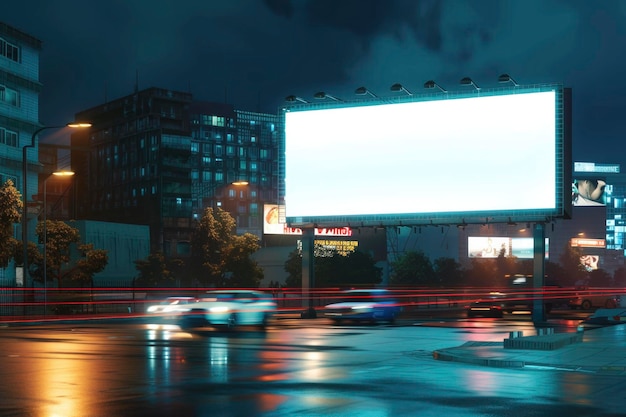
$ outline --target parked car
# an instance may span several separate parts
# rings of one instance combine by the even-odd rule
[[[383,289],[358,289],[344,291],[340,299],[340,301],[326,305],[323,310],[323,315],[338,324],[345,320],[358,321],[366,321],[377,322],[382,321],[393,322],[401,310],[400,304],[393,294],[387,290]]]
[[[196,297],[188,296],[172,296],[166,298],[157,304],[154,304],[147,306],[146,311],[147,314],[160,317],[166,319],[170,319],[176,317],[180,312],[180,306],[196,303],[198,301]]]
[[[177,309],[183,314],[179,318],[179,326],[184,329],[207,326],[220,326],[230,328],[243,325],[252,325],[265,327],[270,319],[276,311],[277,305],[271,294],[253,290],[217,290],[209,291],[201,297],[197,303],[181,306]]]
[[[592,308],[615,308],[621,306],[621,298],[619,295],[607,293],[606,291],[602,292],[598,290],[590,290],[587,288],[580,288],[568,302],[568,306],[572,309],[579,309],[588,310]]]

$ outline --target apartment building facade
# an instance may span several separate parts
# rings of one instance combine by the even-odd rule
[[[42,87],[39,77],[39,63],[42,41],[7,24],[0,22],[0,181],[3,185],[9,178],[22,194],[26,195],[30,204],[33,195],[37,193],[37,177],[39,169],[37,144],[31,148],[31,137],[40,126],[39,119],[39,97]],[[0,285],[12,285],[16,283],[16,271],[13,264],[8,267],[0,270]],[[33,226],[28,228],[29,240],[34,239],[34,215],[30,209],[28,219]],[[28,190],[23,190],[23,170],[25,166],[28,179]],[[21,226],[15,226],[15,237],[21,241]],[[26,161],[23,160],[23,150],[26,145]]]

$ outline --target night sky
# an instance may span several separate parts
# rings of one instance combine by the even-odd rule
[[[291,93],[311,101],[315,92],[322,91],[350,101],[357,87],[364,86],[379,96],[393,96],[389,86],[398,82],[414,93],[422,93],[424,82],[431,79],[450,91],[472,88],[459,85],[460,78],[471,77],[481,88],[498,87],[497,76],[508,72],[519,84],[560,83],[573,89],[573,160],[620,164],[626,172],[626,154],[622,152],[626,118],[626,83],[621,78],[626,64],[626,1],[548,0],[152,0],[22,0],[3,3],[1,20],[43,41],[40,65],[40,81],[45,85],[40,97],[40,122],[49,125],[69,122],[77,112],[132,93],[136,88],[158,87],[191,92],[197,100],[228,102],[240,109],[275,113]]]

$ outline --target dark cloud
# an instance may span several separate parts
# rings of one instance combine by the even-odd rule
[[[626,1],[594,2],[583,0],[239,0],[210,1],[202,0],[25,0],[4,3],[2,21],[44,41],[40,61],[40,79],[44,86],[40,98],[40,120],[49,125],[72,119],[74,113],[133,92],[134,88],[159,87],[191,92],[198,100],[227,101],[242,109],[275,112],[287,95],[294,94],[312,101],[314,92],[322,90],[346,99],[354,97],[354,88],[363,85],[380,95],[390,94],[389,86],[398,81],[416,93],[422,92],[425,80],[433,79],[450,91],[460,89],[459,80],[468,75],[484,88],[496,87],[499,73],[509,73],[521,84],[560,82],[574,90],[574,153],[609,162],[624,159],[621,153],[604,151],[620,144],[626,129],[624,87],[620,81],[626,55]]]
[[[291,0],[263,0],[263,1],[269,9],[277,15],[280,16],[289,18],[289,17],[293,16],[294,10]]]

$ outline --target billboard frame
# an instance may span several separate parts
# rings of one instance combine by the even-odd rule
[[[555,196],[555,207],[543,209],[482,211],[459,211],[397,214],[389,213],[357,215],[305,216],[285,216],[286,224],[290,227],[365,227],[447,225],[455,225],[532,222],[546,223],[551,222],[556,218],[571,218],[571,198],[572,170],[571,146],[572,140],[572,110],[571,89],[565,88],[560,84],[520,85],[512,87],[441,93],[431,93],[408,96],[384,97],[371,97],[348,102],[324,101],[313,103],[296,103],[282,108],[281,121],[281,144],[279,163],[284,175],[286,167],[286,114],[293,111],[303,111],[352,107],[457,99],[555,91],[555,182],[554,186]],[[281,186],[279,200],[288,202],[285,198],[286,188]]]

